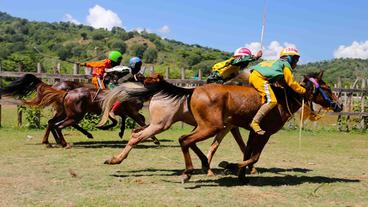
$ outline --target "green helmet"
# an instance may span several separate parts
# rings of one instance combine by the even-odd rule
[[[111,51],[108,56],[108,60],[109,59],[112,61],[117,62],[117,63],[121,61],[122,57],[122,54],[118,51]]]

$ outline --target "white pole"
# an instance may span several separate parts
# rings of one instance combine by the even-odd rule
[[[262,24],[261,37],[260,42],[261,46],[261,50],[263,50],[263,40],[265,28],[266,20],[267,7],[267,3],[266,0],[264,2],[264,6],[263,19]]]
[[[304,110],[304,99],[302,100],[301,115],[300,122],[299,137],[299,152],[301,149],[302,133],[303,124]]]

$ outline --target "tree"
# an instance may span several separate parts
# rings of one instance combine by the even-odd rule
[[[88,34],[86,32],[82,32],[81,35],[81,36],[83,40],[87,40],[88,38]]]
[[[127,46],[125,42],[121,40],[113,40],[110,44],[111,51],[112,50],[117,50],[121,52],[122,54],[126,52]]]
[[[131,52],[133,56],[142,57],[143,57],[144,53],[147,48],[147,45],[143,44],[134,44],[131,48]]]
[[[147,48],[144,53],[143,56],[143,60],[147,63],[152,63],[156,62],[157,56],[158,56],[157,54],[157,50],[154,48]]]

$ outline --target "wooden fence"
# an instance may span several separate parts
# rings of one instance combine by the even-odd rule
[[[341,83],[340,78],[333,91],[335,94],[344,105],[344,111],[339,113],[331,112],[327,113],[330,115],[334,115],[338,116],[337,122],[338,124],[338,129],[342,131],[349,131],[351,128],[351,117],[358,117],[360,120],[360,128],[365,129],[367,128],[368,112],[364,109],[367,108],[366,101],[368,94],[368,79],[358,78],[351,87],[341,87]],[[20,67],[17,72],[2,71],[0,67],[0,84],[2,83],[1,78],[8,77],[21,77],[25,74],[32,74],[46,81],[50,84],[52,84],[59,81],[70,80],[82,82],[90,82],[91,79],[90,70],[86,69],[83,74],[80,74],[80,70],[79,65],[75,64],[73,67],[73,74],[60,74],[60,64],[57,64],[54,68],[54,74],[44,73],[43,74],[41,64],[37,64],[37,72],[23,72]],[[180,75],[180,79],[170,79],[170,68],[166,68],[165,75],[165,79],[169,82],[178,86],[187,87],[196,87],[204,84],[206,82],[202,78],[202,71],[198,70],[198,76],[196,80],[192,79],[188,79],[185,75],[185,69],[181,69]],[[142,73],[151,74],[155,72],[153,66],[142,67]],[[21,110],[18,110],[18,125],[22,126],[22,114]],[[1,125],[1,104],[5,102],[0,98],[0,127]],[[11,101],[5,103],[19,105],[19,101]]]

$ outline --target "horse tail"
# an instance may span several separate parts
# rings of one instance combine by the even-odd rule
[[[125,102],[138,98],[139,100],[139,97],[133,95],[138,92],[141,93],[148,90],[142,84],[136,83],[124,83],[116,87],[107,93],[105,97],[103,102],[102,107],[103,114],[101,119],[97,126],[97,127],[101,127],[102,126],[108,121],[109,117],[109,113],[112,107],[116,101]]]
[[[15,96],[21,98],[27,95],[36,90],[39,85],[39,84],[43,83],[41,80],[34,75],[30,74],[25,74],[24,76],[12,82],[7,86],[3,88],[0,88],[0,95],[11,96]]]
[[[46,107],[52,105],[50,104],[54,104],[54,107],[57,107],[63,104],[65,96],[67,95],[67,92],[62,90],[57,90],[48,85],[43,83],[42,85],[38,87],[37,92],[37,96],[31,100],[27,101],[28,100],[23,100],[23,104],[34,107]]]

